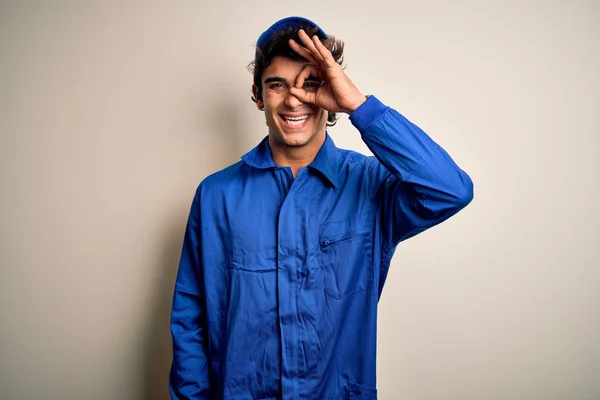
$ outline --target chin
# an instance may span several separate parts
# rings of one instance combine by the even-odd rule
[[[278,142],[288,147],[301,147],[307,145],[311,140],[313,136],[307,133],[303,134],[295,133],[293,134],[278,132],[276,136],[278,138]]]
[[[275,135],[279,142],[289,147],[301,147],[306,145],[310,143],[317,135],[313,127],[301,130],[291,131],[281,127],[280,126]]]

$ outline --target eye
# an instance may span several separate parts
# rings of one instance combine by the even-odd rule
[[[275,82],[268,85],[269,89],[276,90],[280,90],[285,89],[285,85],[283,83],[279,82]]]
[[[305,90],[310,91],[315,91],[321,86],[321,82],[319,81],[314,81],[310,80],[312,81],[305,81],[304,86]]]

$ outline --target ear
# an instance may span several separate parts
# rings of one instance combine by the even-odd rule
[[[257,108],[262,111],[264,110],[264,103],[258,96],[258,89],[256,85],[254,83],[252,86],[252,91],[255,101]]]

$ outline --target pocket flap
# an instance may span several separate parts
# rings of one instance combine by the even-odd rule
[[[338,242],[347,240],[357,236],[363,236],[369,234],[369,227],[357,221],[340,221],[338,222],[326,223],[320,226],[319,239],[322,246],[327,246]]]

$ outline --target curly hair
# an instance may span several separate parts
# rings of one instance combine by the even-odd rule
[[[290,48],[289,43],[290,38],[299,43],[298,29],[290,29],[281,31],[272,36],[262,47],[256,47],[255,58],[248,66],[248,70],[253,74],[254,79],[254,83],[257,89],[256,96],[251,97],[252,101],[262,100],[262,85],[261,78],[264,71],[270,64],[275,57],[282,56],[297,61],[308,61]],[[329,36],[325,39],[320,39],[324,46],[331,52],[334,59],[340,66],[343,62],[343,57],[344,43],[332,36]],[[337,120],[336,113],[328,111],[327,126],[332,126],[336,124]],[[308,25],[301,28],[311,37],[317,33],[317,29]]]

